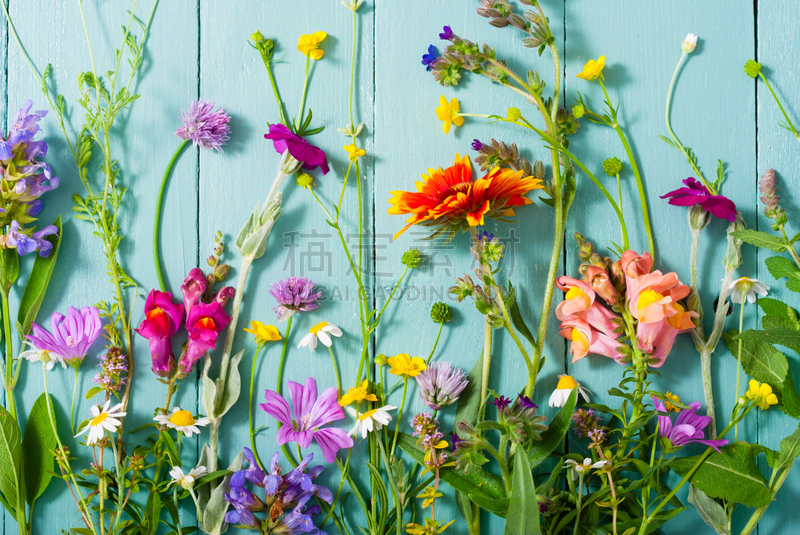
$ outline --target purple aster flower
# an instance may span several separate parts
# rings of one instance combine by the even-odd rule
[[[496,397],[492,402],[496,407],[498,411],[502,410],[508,407],[511,403],[511,399],[505,397],[505,396]]]
[[[329,168],[326,155],[322,150],[317,147],[312,145],[299,136],[293,133],[284,124],[272,124],[269,128],[269,133],[264,136],[267,140],[272,140],[275,150],[280,154],[284,154],[287,150],[291,157],[300,162],[302,162],[305,169],[312,170],[318,167],[322,170],[323,175],[329,173]]]
[[[468,384],[464,371],[458,368],[452,368],[449,363],[432,363],[422,372],[416,378],[422,400],[424,404],[433,410],[439,410],[457,401],[459,396]]]
[[[439,38],[442,40],[452,40],[454,36],[454,34],[450,26],[444,26],[443,29],[442,33],[439,33]]]
[[[66,317],[55,311],[51,316],[51,326],[52,334],[34,322],[32,326],[32,334],[27,336],[28,341],[39,351],[47,351],[56,356],[68,364],[78,367],[102,331],[102,324],[98,310],[93,307],[85,307],[79,310],[71,306]]]
[[[538,405],[534,404],[529,397],[519,394],[518,399],[523,409],[538,409]]]
[[[476,139],[474,139],[471,145],[472,149],[476,151],[481,151],[483,148],[483,144],[480,140]]]
[[[719,453],[719,448],[729,444],[726,439],[709,440],[704,438],[704,429],[711,423],[711,417],[698,415],[695,413],[701,406],[700,402],[688,403],[689,408],[681,410],[674,424],[668,415],[658,415],[660,437],[668,441],[671,446],[677,449],[688,443],[696,442],[715,448]],[[665,404],[653,396],[653,400],[656,410],[661,413],[668,413]]]
[[[212,149],[222,152],[221,148],[229,138],[230,127],[228,123],[231,117],[221,108],[214,112],[215,104],[202,100],[191,102],[188,111],[181,111],[181,121],[183,125],[175,133],[180,139],[192,141],[194,145],[207,149]]]
[[[737,211],[734,202],[723,196],[715,195],[711,195],[707,187],[693,177],[689,177],[683,181],[686,187],[680,188],[666,194],[660,198],[669,198],[668,204],[678,206],[690,206],[699,205],[706,211],[718,218],[732,222],[735,220]]]
[[[353,447],[353,441],[344,430],[337,428],[322,428],[322,426],[345,418],[344,413],[338,402],[338,391],[335,386],[324,391],[318,399],[316,381],[312,378],[308,378],[304,385],[291,381],[287,382],[293,407],[282,397],[274,391],[266,390],[265,395],[267,403],[260,404],[261,409],[283,424],[277,434],[277,445],[295,442],[302,448],[308,448],[314,439],[319,445],[326,462],[333,463],[339,450]]]
[[[321,292],[314,291],[314,282],[310,279],[302,277],[289,277],[280,281],[272,283],[270,287],[270,294],[274,297],[278,304],[278,306],[272,309],[277,315],[278,320],[282,322],[286,320],[296,312],[302,312],[316,309],[319,306],[317,302],[322,296]]]
[[[432,71],[433,65],[437,59],[437,49],[432,45],[430,45],[427,53],[422,56],[422,62],[421,60],[422,65],[426,66],[426,71]]]

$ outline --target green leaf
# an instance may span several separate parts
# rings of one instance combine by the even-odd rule
[[[716,501],[695,486],[690,484],[688,498],[688,502],[693,505],[704,522],[710,527],[719,535],[728,535],[730,532],[727,527],[727,516],[723,507]]]
[[[779,469],[790,466],[800,454],[800,427],[793,432],[793,433],[782,440],[780,444],[780,450],[776,468]]]
[[[15,510],[18,505],[18,496],[20,481],[20,473],[19,469],[21,449],[21,434],[18,424],[6,409],[0,406],[0,489],[10,508]],[[14,514],[13,510],[9,512]]]
[[[91,387],[87,392],[85,397],[87,400],[92,398],[100,392],[103,390],[99,387]]]
[[[779,327],[762,331],[754,330],[749,330],[742,333],[736,337],[746,340],[758,340],[767,342],[774,345],[780,345],[791,349],[800,355],[800,332],[798,332],[786,327]]]
[[[528,451],[528,460],[532,468],[539,466],[561,443],[569,428],[577,400],[578,390],[576,387],[571,393],[566,403],[560,410],[548,425],[548,429],[541,434],[542,439],[538,442],[534,442],[532,446]]]
[[[49,484],[54,466],[54,457],[53,452],[56,448],[57,442],[50,422],[47,404],[49,398],[43,392],[35,401],[30,411],[25,427],[25,431],[22,441],[22,447],[25,454],[24,473],[26,489],[26,497],[27,503],[32,505],[36,499],[42,494]],[[55,417],[52,401],[50,401],[50,412]]]
[[[471,425],[475,425],[480,409],[480,392],[482,381],[483,352],[482,350],[468,377],[468,384],[460,396],[457,405],[455,417],[455,422],[466,421]]]
[[[203,519],[201,525],[205,533],[215,535],[223,532],[224,518],[229,506],[228,502],[225,498],[225,493],[229,492],[230,484],[230,480],[233,474],[241,469],[243,462],[243,454],[239,453],[228,468],[230,473],[223,478],[217,487],[213,489],[207,504],[203,510]]]
[[[215,417],[218,419],[225,415],[233,406],[239,398],[241,387],[241,377],[238,368],[244,353],[244,349],[231,358],[229,364],[227,377],[217,379],[217,395],[215,401]]]
[[[704,461],[692,476],[689,481],[712,498],[718,498],[737,503],[741,503],[747,507],[756,508],[766,506],[773,500],[765,480],[756,465],[753,453],[748,444],[744,443],[737,443],[722,448],[721,453],[714,452]],[[699,458],[698,456],[675,459],[671,464],[672,469],[681,476],[686,476]]]
[[[44,299],[57,259],[63,232],[61,218],[59,215],[54,224],[58,229],[57,235],[45,237],[54,245],[50,255],[45,258],[36,256],[32,269],[21,298],[18,311],[17,326],[21,340],[28,334]]]
[[[782,237],[751,229],[744,229],[735,231],[731,233],[733,237],[760,248],[768,249],[778,253],[785,252],[788,246],[788,241]]]
[[[780,279],[784,277],[800,279],[800,271],[793,261],[787,258],[778,256],[766,258],[765,263],[771,275],[776,279]]]
[[[539,511],[536,496],[536,490],[532,475],[531,466],[526,455],[516,454],[514,460],[514,468],[512,476],[512,489],[504,535],[540,535]]]
[[[526,324],[522,316],[514,288],[510,280],[508,283],[509,289],[509,296],[514,296],[514,297],[509,308],[509,313],[515,328],[528,340],[531,345],[535,347],[535,338]]]
[[[775,299],[763,297],[758,299],[757,303],[766,315],[781,317],[787,319],[791,319],[789,313],[790,307],[781,301]]]

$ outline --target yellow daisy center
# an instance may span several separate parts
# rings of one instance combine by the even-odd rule
[[[679,396],[668,391],[664,395],[664,401],[667,411],[672,412],[680,412],[681,409],[668,401],[674,401],[680,404],[680,400]]]
[[[102,412],[99,414],[91,420],[90,425],[91,427],[96,426],[102,424],[108,417],[108,413],[104,412]]]
[[[745,294],[749,292],[753,286],[753,281],[747,277],[743,277],[736,280],[734,284],[736,289],[742,293]]]
[[[559,379],[559,381],[556,388],[560,390],[567,389],[571,390],[577,386],[578,386],[577,382],[569,375],[562,375]]]
[[[326,326],[328,325],[327,322],[323,321],[311,328],[309,332],[316,335],[319,332]]]
[[[185,410],[179,410],[172,414],[169,420],[170,423],[180,427],[194,425],[195,421],[194,418],[190,412]]]
[[[358,421],[363,421],[367,419],[372,417],[378,410],[379,409],[374,409],[369,411],[368,411],[358,416]]]

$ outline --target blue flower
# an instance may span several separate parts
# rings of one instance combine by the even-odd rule
[[[449,26],[444,26],[443,28],[443,32],[439,34],[439,38],[443,40],[452,40],[454,36],[454,34],[452,30]]]
[[[433,45],[429,45],[427,54],[423,55],[421,63],[426,66],[426,71],[431,71],[433,65],[437,59],[437,50]]]

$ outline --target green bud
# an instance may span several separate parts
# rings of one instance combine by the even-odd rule
[[[449,322],[452,318],[452,311],[450,306],[443,302],[437,302],[432,307],[430,316],[434,323],[440,323],[438,324]]]
[[[378,354],[374,359],[375,364],[381,366],[385,365],[387,362],[387,358],[382,354]]]
[[[750,59],[745,63],[744,67],[744,71],[746,75],[752,78],[756,78],[760,74],[762,69],[762,65],[754,60]]]
[[[262,35],[260,31],[257,30],[257,31],[252,34],[251,34],[250,38],[253,42],[260,43],[264,40],[264,36]]]
[[[621,172],[623,168],[623,164],[618,158],[614,157],[613,158],[609,158],[604,161],[602,166],[605,173],[610,177],[615,176]]]
[[[727,230],[727,239],[728,243],[726,253],[723,262],[723,266],[728,272],[740,267],[743,261],[741,250],[742,240],[732,237],[732,233],[739,230],[744,230],[746,227],[743,218],[738,212],[736,218],[729,226]]]
[[[586,111],[585,107],[581,104],[579,104],[572,107],[572,113],[574,117],[579,119],[580,118],[584,115]]]
[[[515,122],[517,122],[522,116],[521,112],[518,108],[512,107],[508,109],[507,113],[507,117],[508,121]]]
[[[695,231],[700,231],[707,226],[710,221],[711,214],[703,209],[701,205],[695,205],[690,208],[688,214],[690,230]]]
[[[250,214],[249,218],[238,234],[236,239],[235,244],[240,253],[244,257],[250,257],[251,260],[261,257],[264,253],[266,248],[266,243],[275,222],[281,214],[282,210],[281,205],[281,196],[279,192],[273,201],[267,203],[263,210],[260,209],[260,203],[256,203],[254,212]]]
[[[310,189],[312,188],[314,184],[313,177],[306,173],[300,173],[296,175],[296,182],[298,186],[303,188]]]
[[[417,249],[411,248],[403,254],[401,260],[402,264],[412,269],[416,269],[421,265],[422,261],[422,256],[421,252]]]

